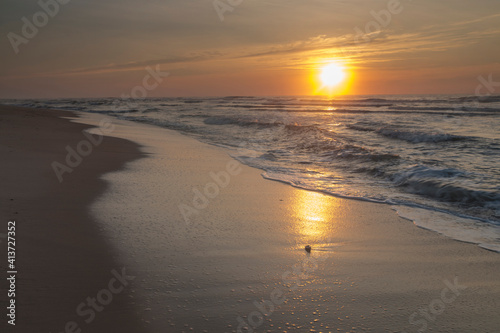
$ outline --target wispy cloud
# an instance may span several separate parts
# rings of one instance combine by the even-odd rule
[[[122,63],[112,63],[105,65],[72,69],[60,71],[42,72],[25,76],[42,76],[91,75],[96,74],[140,70],[147,66],[159,65],[172,65],[189,64],[225,60],[232,60],[233,66],[238,66],[238,62],[255,62],[258,66],[276,69],[283,68],[293,68],[302,69],[317,66],[322,59],[337,58],[353,66],[368,67],[382,63],[390,63],[395,61],[414,60],[434,52],[444,52],[473,45],[484,39],[498,40],[500,36],[500,28],[496,25],[492,25],[491,21],[498,21],[500,14],[495,14],[480,18],[444,24],[437,24],[420,27],[418,31],[408,32],[395,29],[386,29],[368,36],[368,41],[356,37],[354,32],[337,36],[319,35],[305,39],[284,43],[276,43],[235,48],[223,48],[193,52],[186,54],[148,60]]]

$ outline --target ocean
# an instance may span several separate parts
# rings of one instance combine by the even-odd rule
[[[336,196],[391,205],[400,215],[420,226],[462,241],[471,242],[500,253],[500,96],[479,97],[460,95],[346,96],[331,98],[316,96],[261,97],[233,96],[218,98],[154,98],[127,100],[112,98],[89,99],[23,100],[4,100],[3,103],[38,108],[54,108],[104,114],[127,120],[152,124],[178,131],[204,142],[226,148],[229,154],[244,164],[263,170],[263,177],[295,186]]]

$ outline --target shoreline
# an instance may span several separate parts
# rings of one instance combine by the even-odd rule
[[[143,274],[144,284],[137,290],[150,310],[144,314],[154,331],[169,329],[179,332],[186,328],[211,332],[246,332],[245,325],[257,331],[278,330],[356,331],[352,327],[374,332],[383,330],[415,332],[426,324],[430,331],[448,330],[459,327],[461,332],[493,331],[500,323],[494,312],[500,297],[500,285],[496,277],[500,274],[500,256],[470,243],[462,243],[419,227],[401,218],[387,205],[338,198],[263,179],[260,170],[236,162],[224,148],[199,142],[178,132],[151,125],[116,120],[113,135],[134,141],[144,147],[148,157],[129,164],[127,169],[105,175],[112,188],[93,207],[94,214],[101,217],[107,231],[122,250],[125,258]],[[310,257],[303,249],[307,243],[313,247]],[[287,297],[283,304],[278,301],[280,291]],[[90,116],[78,119],[89,124],[93,122]],[[448,295],[454,285],[456,298]],[[119,208],[123,209],[115,219],[111,218]],[[265,317],[270,305],[273,301],[273,311]],[[439,306],[435,315],[429,306]],[[262,319],[254,312],[260,311]]]
[[[469,244],[475,245],[485,250],[500,254],[500,246],[496,244],[480,242],[483,235],[483,241],[490,242],[495,238],[495,234],[499,234],[499,229],[493,225],[487,220],[477,217],[461,215],[450,211],[433,209],[428,207],[411,204],[406,205],[373,200],[368,198],[360,197],[354,197],[337,194],[318,189],[312,189],[292,184],[288,181],[272,178],[262,174],[262,178],[290,186],[300,190],[314,192],[341,199],[358,201],[372,204],[385,205],[395,212],[400,218],[408,221],[417,227],[444,236],[449,239]],[[472,225],[476,223],[482,224],[482,228],[490,229],[491,234],[486,237],[484,230],[471,239],[471,235],[461,235],[461,229],[457,229],[454,224],[451,229],[449,225],[440,226],[438,223],[448,220],[457,220],[458,218],[465,225]],[[428,225],[431,216],[439,222]],[[423,216],[419,216],[418,211],[424,212]],[[407,210],[406,212],[402,213],[403,210]],[[258,169],[264,171],[263,169]]]
[[[116,275],[122,275],[123,264],[117,260],[116,250],[104,241],[96,221],[88,212],[88,206],[109,187],[105,182],[99,179],[100,175],[122,168],[125,163],[141,157],[139,147],[134,143],[109,137],[104,139],[98,149],[88,156],[70,173],[65,173],[63,182],[59,182],[51,166],[54,161],[64,162],[67,152],[64,146],[74,147],[86,137],[81,132],[91,126],[73,123],[61,117],[79,117],[75,112],[67,111],[0,106],[0,119],[3,162],[0,173],[3,177],[2,206],[3,225],[12,220],[16,220],[16,263],[18,272],[16,282],[16,325],[5,325],[11,332],[58,332],[76,330],[99,332],[146,332],[135,314],[134,304],[129,300],[130,289],[117,293],[100,292],[108,289],[112,280],[115,292],[121,288]],[[87,303],[88,297],[104,300],[106,312],[102,314]],[[6,284],[2,283],[2,317],[4,322],[7,297]],[[2,249],[2,261],[7,258],[6,249]],[[105,151],[117,151],[122,154],[110,154]]]
[[[243,165],[229,164],[234,160],[222,148],[202,143],[179,133],[154,126],[113,120],[115,129],[88,158],[95,167],[84,175],[84,163],[61,184],[67,186],[64,199],[75,213],[85,212],[78,225],[88,227],[79,240],[101,239],[90,248],[65,243],[75,256],[87,258],[86,264],[98,261],[98,268],[90,264],[92,281],[79,291],[73,290],[69,279],[59,279],[59,293],[51,295],[53,303],[61,302],[61,313],[71,313],[83,298],[95,294],[107,284],[112,266],[120,263],[137,277],[128,295],[126,290],[95,322],[97,333],[99,320],[105,326],[125,317],[133,323],[119,329],[129,328],[131,332],[152,331],[247,332],[245,326],[260,331],[379,331],[414,332],[421,328],[430,331],[491,332],[500,325],[496,310],[500,296],[500,257],[473,244],[461,243],[413,225],[384,205],[338,198],[263,179],[259,170]],[[81,129],[98,124],[99,118],[96,114],[76,113],[79,118],[55,120],[55,113],[39,126],[56,124],[59,149],[41,154],[49,166],[53,156],[64,157],[66,141],[59,139],[63,128],[74,147],[81,138]],[[56,225],[38,225],[37,232],[46,232],[43,236],[29,235],[50,251],[50,230],[64,238],[77,233],[61,221]],[[53,198],[47,197],[44,206],[31,206],[24,201],[18,210],[35,215],[53,205]],[[19,286],[28,290],[38,283],[36,271],[47,265],[42,262],[31,262],[31,280]],[[95,180],[100,184],[99,191],[89,191],[87,202],[73,189],[87,186]],[[179,208],[181,204],[197,209],[186,222]],[[193,200],[199,191],[210,202],[198,207]],[[58,253],[72,265],[82,269],[68,253]],[[19,260],[38,251],[33,247],[19,254]],[[43,312],[19,320],[38,322]],[[53,173],[42,181],[60,185]],[[310,257],[303,249],[307,243],[313,247]],[[20,229],[20,239],[34,230]],[[33,133],[32,128],[23,123],[25,133]],[[51,294],[45,290],[33,290],[40,295]],[[109,253],[109,260],[99,258],[102,253]],[[19,197],[30,193],[19,188]],[[110,310],[115,305],[128,311]],[[55,112],[34,109],[26,112]],[[47,317],[46,326],[55,324]],[[20,147],[26,148],[27,142],[19,142]]]

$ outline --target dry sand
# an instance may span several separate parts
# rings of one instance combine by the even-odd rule
[[[68,320],[82,321],[75,314],[74,308],[88,296],[94,295],[109,282],[111,269],[126,266],[137,279],[127,288],[82,332],[140,332],[144,324],[153,332],[497,332],[500,327],[500,254],[481,249],[475,245],[458,242],[419,228],[397,216],[388,206],[337,198],[262,179],[258,170],[237,164],[220,148],[204,144],[174,132],[150,126],[117,121],[115,129],[89,157],[60,185],[50,168],[51,161],[64,157],[64,146],[79,142],[84,125],[71,124],[56,117],[63,114],[51,111],[3,108],[1,114],[2,154],[8,157],[1,170],[7,188],[2,193],[2,216],[5,221],[15,218],[18,222],[19,254],[19,318],[19,332],[57,331]],[[181,204],[193,207],[194,189],[202,190],[215,180],[209,174],[234,171],[227,186],[220,186],[217,194],[185,222],[179,210]],[[109,185],[98,178],[99,174],[119,168],[129,161],[125,168],[104,176]],[[96,124],[100,118],[80,114],[82,121]],[[137,145],[122,139],[129,139],[145,147],[140,160]],[[303,248],[308,243],[313,248],[309,256]]]
[[[99,148],[84,160],[74,172],[60,184],[51,166],[52,161],[64,161],[66,154],[66,144],[75,147],[78,142],[85,138],[81,131],[89,126],[71,123],[58,117],[73,114],[65,111],[39,110],[0,106],[0,151],[2,161],[0,165],[1,185],[1,233],[6,233],[8,221],[16,220],[16,262],[18,271],[16,285],[16,327],[7,324],[7,285],[5,281],[7,257],[6,242],[2,242],[1,256],[2,280],[1,288],[2,332],[66,332],[66,324],[74,321],[83,332],[143,332],[140,322],[134,315],[133,305],[127,295],[127,289],[115,296],[104,312],[95,311],[97,317],[87,324],[84,320],[90,318],[90,314],[83,317],[76,314],[76,307],[90,297],[96,297],[99,291],[108,287],[114,269],[121,273],[123,265],[115,259],[115,252],[104,240],[97,225],[88,212],[88,206],[106,189],[106,183],[99,179],[99,175],[119,168],[126,162],[141,157],[137,144],[128,141],[112,138],[103,141]],[[74,326],[70,323],[68,333],[73,331]]]

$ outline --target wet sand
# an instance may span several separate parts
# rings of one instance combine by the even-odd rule
[[[337,198],[263,179],[260,171],[238,163],[224,149],[202,143],[173,131],[148,125],[116,121],[115,136],[132,140],[144,146],[148,157],[128,164],[126,169],[106,175],[111,188],[91,209],[105,227],[107,235],[141,277],[142,284],[137,286],[143,308],[141,315],[155,331],[190,332],[360,332],[493,332],[500,327],[498,313],[500,294],[500,254],[482,249],[475,245],[459,242],[417,227],[409,221],[399,218],[390,206]],[[81,121],[92,123],[92,116],[82,116]],[[310,256],[303,248],[308,244],[313,247]]]

